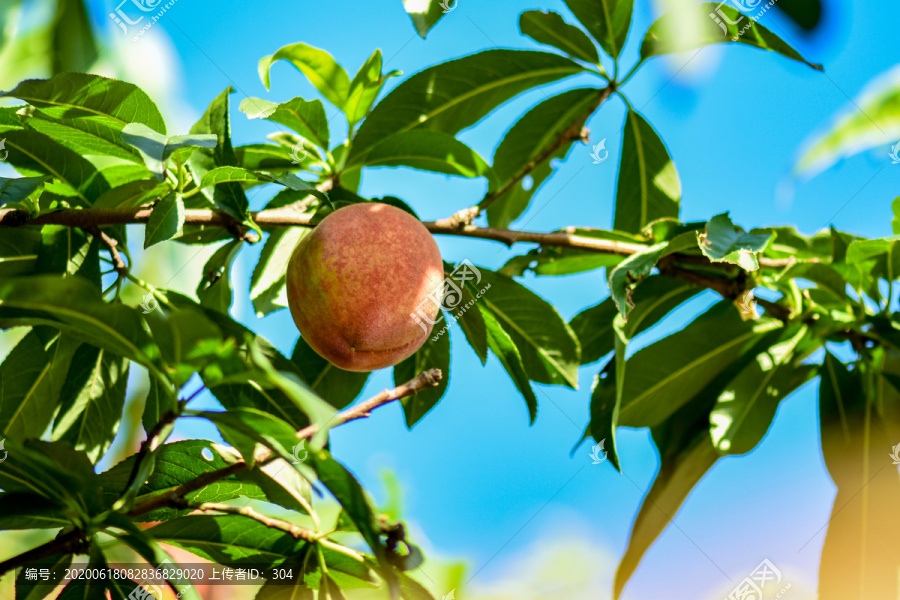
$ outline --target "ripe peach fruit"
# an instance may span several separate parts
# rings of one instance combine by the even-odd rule
[[[432,324],[439,311],[440,296],[435,300],[430,296],[442,287],[443,263],[435,240],[421,222],[403,210],[382,203],[359,203],[342,208],[327,216],[313,231],[302,239],[292,254],[287,271],[287,292],[290,311],[301,334],[315,351],[335,365],[348,371],[370,371],[394,365],[416,352],[430,335]]]

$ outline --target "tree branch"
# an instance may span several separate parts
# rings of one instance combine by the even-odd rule
[[[150,498],[136,505],[127,515],[131,517],[141,516],[160,508],[191,508],[192,506],[184,497],[190,493],[232,475],[248,469],[248,464],[241,460],[218,470],[206,472],[170,491]],[[441,369],[431,369],[421,373],[411,380],[391,390],[386,390],[355,406],[338,413],[334,418],[332,427],[337,427],[348,422],[368,417],[373,410],[399,399],[412,395],[425,388],[437,386],[442,377]],[[86,533],[76,530],[62,535],[51,541],[0,563],[0,576],[9,571],[35,560],[56,554],[78,552],[82,554],[85,550]],[[297,432],[297,439],[307,439],[313,436],[318,429],[314,426],[309,426]],[[276,458],[271,451],[267,451],[258,458],[260,465]],[[206,510],[222,510],[218,505],[208,503]],[[255,515],[240,513],[255,519]],[[286,531],[292,535],[299,532]],[[230,511],[235,507],[228,507]]]
[[[430,232],[437,235],[447,235],[496,241],[511,246],[517,243],[532,243],[542,246],[563,247],[616,255],[627,256],[646,250],[646,245],[601,239],[578,235],[570,228],[564,231],[547,233],[511,230],[469,225],[456,226],[446,220],[422,223]],[[149,219],[152,209],[145,207],[124,209],[72,209],[46,213],[32,219],[27,219],[27,213],[14,209],[0,209],[0,227],[16,227],[24,225],[44,225],[51,224],[87,228],[93,225],[136,224],[146,223]],[[292,226],[315,227],[310,214],[301,212],[292,205],[252,213],[253,220],[262,227],[285,227]],[[185,224],[230,227],[234,225],[235,220],[225,213],[206,209],[190,209],[185,211]],[[760,266],[767,268],[783,268],[791,264],[792,259],[778,259],[760,258]],[[701,262],[708,263],[703,257],[697,257]]]
[[[310,542],[316,541],[316,533],[311,530],[289,522],[284,520],[267,516],[255,511],[252,507],[248,506],[237,507],[222,503],[206,502],[197,504],[191,504],[190,507],[205,512],[211,512],[211,511],[244,516],[257,521],[263,524],[267,527],[279,530],[289,534],[296,539],[300,539]]]

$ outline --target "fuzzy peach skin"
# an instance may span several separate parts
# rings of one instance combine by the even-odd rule
[[[289,262],[287,273],[287,291],[290,311],[301,334],[316,352],[338,367],[351,371],[370,371],[394,365],[415,353],[429,336],[440,306],[428,297],[442,286],[443,264],[439,250],[431,234],[417,219],[400,209],[382,203],[361,203],[342,208],[329,215],[297,245]],[[426,316],[424,330],[413,315],[420,311]]]

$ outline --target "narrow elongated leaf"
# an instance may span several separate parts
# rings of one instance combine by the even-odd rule
[[[315,393],[337,409],[341,409],[349,405],[362,391],[369,377],[369,373],[354,372],[345,371],[335,366],[317,354],[303,338],[298,338],[290,360],[297,366],[305,382]]]
[[[403,74],[399,71],[391,71],[382,75],[382,55],[380,49],[376,49],[370,57],[362,66],[352,80],[348,94],[348,100],[343,110],[347,117],[351,132],[358,122],[367,116],[388,79]]]
[[[771,232],[759,231],[754,230],[748,233],[733,224],[728,214],[725,213],[714,217],[707,223],[705,234],[698,234],[701,252],[713,262],[725,262],[737,265],[747,271],[755,271],[759,269],[758,257],[775,236]]]
[[[466,281],[461,287],[462,291],[459,306],[453,308],[453,317],[460,326],[465,336],[467,341],[481,361],[483,365],[486,364],[488,348],[486,324],[482,312],[474,306],[488,289],[484,288],[478,289],[473,287]],[[445,263],[445,276],[451,275],[454,267]]]
[[[374,167],[405,167],[471,178],[483,176],[493,179],[491,167],[472,149],[451,135],[436,131],[420,130],[412,130],[390,136],[374,146],[367,154],[363,166]]]
[[[682,280],[661,276],[652,276],[635,289],[632,299],[635,305],[629,315],[626,325],[627,336],[631,338],[639,334],[658,322],[672,310],[700,292],[700,288]],[[613,321],[618,311],[614,301],[610,297],[599,304],[582,311],[571,320],[570,326],[580,341],[582,349],[581,364],[588,364],[597,361],[614,349]]]
[[[582,88],[565,92],[542,102],[530,110],[515,123],[506,134],[494,154],[493,165],[499,187],[513,180],[521,171],[546,152],[568,130],[574,128],[580,131],[591,107],[599,104],[605,92],[594,88]],[[489,224],[494,227],[506,228],[526,210],[533,196],[553,171],[552,160],[564,158],[572,146],[572,142],[568,142],[541,163],[530,174],[532,179],[527,187],[522,181],[497,199],[487,210]]]
[[[519,19],[519,27],[522,34],[530,37],[539,43],[549,45],[559,49],[572,57],[594,64],[599,64],[600,60],[596,48],[591,40],[581,29],[566,22],[562,16],[552,11],[529,10],[522,13]]]
[[[229,86],[212,101],[202,116],[191,128],[190,134],[213,134],[217,136],[217,143],[214,149],[200,149],[191,154],[188,164],[194,181],[200,181],[207,172],[217,167],[238,166],[238,162],[232,143],[229,110],[229,95],[235,91]],[[242,220],[247,216],[248,204],[242,188],[236,184],[226,184],[214,190],[204,189],[203,194],[211,201],[236,218]]]
[[[148,355],[155,355],[157,351],[152,341],[144,330],[139,315],[135,309],[119,304],[111,304],[102,300],[100,293],[81,277],[60,278],[56,276],[35,276],[26,278],[12,278],[0,279],[0,325],[5,326],[28,324],[48,324],[78,339],[140,363],[158,375],[162,375]]]
[[[681,186],[677,170],[662,141],[651,125],[637,112],[629,110],[626,119],[622,152],[617,188],[614,229],[638,234],[650,222],[667,217],[678,218],[680,204]]]
[[[57,75],[48,80],[33,79],[21,82],[15,89],[2,95],[24,100],[49,116],[58,119],[85,119],[117,124],[120,128],[128,123],[140,123],[163,135],[166,131],[165,124],[159,110],[147,94],[134,84],[85,73],[70,72]]]
[[[53,47],[51,68],[54,74],[76,71],[87,71],[99,57],[98,47],[92,31],[91,21],[85,4],[77,0],[61,0],[57,5],[52,27],[52,43]]]
[[[74,351],[79,344],[47,327],[39,327],[31,330],[9,353],[0,365],[0,428],[4,438],[19,440],[41,437],[50,422],[59,403],[59,398]]]
[[[461,130],[475,124],[501,104],[526,90],[584,71],[581,66],[567,58],[543,52],[506,50],[488,50],[470,56],[436,65],[412,76],[392,90],[372,111],[360,128],[355,138],[348,165],[358,164],[371,147],[387,136],[416,128],[428,129],[454,135]]]
[[[814,366],[798,364],[811,347],[797,354],[801,344],[816,346],[806,342],[807,328],[801,327],[785,331],[785,339],[759,355],[732,380],[719,395],[710,417],[710,434],[714,445],[721,454],[744,454],[756,447],[768,430],[774,418],[779,402],[813,377],[816,370]]]
[[[231,268],[243,244],[242,240],[234,240],[220,247],[207,262],[204,268],[203,276],[197,288],[197,295],[202,305],[225,314],[229,312],[233,299],[231,284]]]
[[[403,0],[404,7],[409,15],[418,34],[424,39],[430,30],[449,10],[444,8],[442,4],[442,0]],[[446,2],[445,6],[455,8],[458,0],[450,0]]]
[[[778,334],[780,322],[766,318],[755,321],[743,321],[730,302],[723,301],[714,306],[683,329],[637,352],[629,359],[628,376],[624,384],[619,424],[632,427],[653,426],[663,421],[677,409],[692,399],[722,372],[737,365],[758,353],[757,346],[766,334]]]
[[[234,568],[251,565],[259,569],[276,567],[303,550],[306,542],[294,538],[289,534],[270,528],[259,522],[237,515],[212,516],[202,515],[182,517],[168,521],[147,530],[148,534],[156,540],[171,544],[190,551],[205,559]]]
[[[167,162],[174,152],[182,148],[195,147],[211,149],[216,147],[217,141],[216,136],[209,134],[198,134],[171,136],[167,137],[142,124],[128,124],[122,129],[121,139],[137,149],[148,169],[156,176],[159,181],[163,181]]]
[[[234,149],[238,165],[251,171],[274,171],[278,172],[293,171],[297,169],[298,164],[292,156],[292,149],[279,144],[250,144],[244,146],[240,146]],[[300,164],[309,159],[307,156]]]
[[[608,55],[617,60],[628,34],[633,6],[633,0],[564,0],[567,6],[597,41]]]
[[[898,593],[897,565],[900,560],[900,552],[892,541],[900,532],[900,522],[893,507],[900,496],[900,477],[888,451],[896,441],[886,435],[888,429],[873,405],[877,396],[874,390],[863,383],[868,376],[857,369],[850,371],[827,351],[820,371],[819,408],[823,456],[829,473],[838,489],[823,548],[819,579],[819,596],[823,600],[852,597],[892,597]]]
[[[86,207],[111,187],[104,175],[82,156],[56,142],[44,134],[30,130],[13,130],[4,133],[5,147],[8,153],[6,161],[21,171],[31,174],[43,174],[52,176],[70,188],[74,194],[74,203]]]
[[[668,445],[659,447],[661,462],[656,478],[643,500],[633,526],[627,549],[620,562],[615,577],[613,598],[620,598],[625,585],[636,569],[647,550],[672,520],[691,491],[719,458],[706,431],[702,431],[681,445]]]
[[[677,35],[678,31],[673,25],[684,16],[670,12],[663,15],[651,25],[642,43],[640,52],[642,61],[661,54],[686,51],[717,43],[737,43],[775,52],[793,60],[803,63],[819,71],[823,70],[821,65],[809,62],[798,52],[779,37],[769,30],[729,5],[713,2],[707,2],[690,7],[697,12],[696,22],[699,28],[693,36]]]
[[[530,422],[533,423],[537,415],[537,399],[532,388],[520,354],[518,348],[509,335],[500,324],[492,311],[478,304],[478,309],[481,313],[485,324],[488,346],[498,359],[525,400],[529,413]]]
[[[300,97],[296,97],[289,101],[277,104],[258,98],[248,98],[242,101],[239,108],[250,119],[262,118],[288,127],[304,138],[323,149],[329,149],[329,132],[328,121],[323,104],[320,100],[307,101]]]
[[[269,72],[272,64],[280,60],[286,60],[304,74],[307,78],[326,99],[337,107],[343,109],[348,97],[350,85],[350,79],[347,73],[328,52],[302,43],[295,43],[281,48],[274,54],[261,59],[258,66],[260,76],[264,85],[269,89]]]
[[[258,317],[262,317],[287,306],[286,280],[287,266],[294,249],[302,238],[309,233],[309,229],[298,227],[274,229],[269,235],[264,245],[258,262],[252,272],[250,294],[253,305]]]
[[[115,437],[124,405],[128,374],[128,362],[102,349],[81,345],[72,361],[60,401],[60,409],[53,426],[51,439],[67,441],[78,450],[84,450],[94,463],[106,452]]]
[[[161,242],[171,239],[179,235],[184,225],[185,217],[185,208],[181,194],[172,193],[166,196],[155,205],[145,230],[144,249]]]
[[[478,306],[489,310],[517,347],[529,379],[540,383],[562,385],[577,389],[577,370],[580,360],[580,348],[577,340],[568,325],[559,315],[556,309],[532,291],[511,279],[481,268],[482,283],[477,281],[476,286],[491,285],[478,302]]]
[[[437,387],[429,387],[401,400],[407,425],[410,429],[424,417],[441,399],[445,395],[450,379],[450,338],[449,331],[439,330],[440,322],[434,329],[422,347],[411,356],[395,366],[393,372],[394,385],[400,385],[412,379],[420,373],[432,368],[438,368],[442,371],[443,375]]]

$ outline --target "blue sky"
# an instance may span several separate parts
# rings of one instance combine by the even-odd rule
[[[405,489],[406,519],[427,538],[425,546],[433,556],[467,560],[474,588],[509,578],[516,559],[546,540],[576,538],[596,545],[600,583],[591,597],[609,598],[615,562],[624,550],[633,517],[658,465],[647,431],[622,430],[618,438],[625,474],[619,475],[607,464],[591,465],[586,445],[569,454],[587,422],[590,384],[598,365],[583,367],[578,391],[538,385],[538,422],[529,428],[525,404],[494,358],[483,368],[455,327],[449,393],[412,432],[405,428],[399,406],[385,407],[370,419],[335,430],[332,449],[381,498],[380,470],[393,469]],[[743,227],[792,223],[808,234],[828,225],[870,236],[890,235],[890,202],[897,194],[900,166],[884,169],[887,150],[861,154],[805,182],[788,180],[803,141],[830,123],[868,81],[894,65],[900,5],[884,0],[862,3],[826,0],[829,12],[821,33],[806,38],[771,10],[761,22],[778,26],[811,61],[825,64],[825,75],[776,55],[743,47],[704,48],[680,73],[690,54],[652,60],[625,88],[625,93],[663,137],[682,177],[682,219],[703,220],[726,210]],[[518,13],[533,8],[552,9],[572,18],[560,0],[461,1],[423,42],[416,34],[399,0],[313,2],[178,0],[146,39],[136,43],[137,54],[169,48],[181,65],[162,74],[172,75],[179,108],[166,115],[169,122],[190,124],[223,88],[231,85],[234,145],[260,141],[275,128],[245,118],[236,107],[246,95],[277,101],[318,95],[298,72],[284,63],[273,67],[271,92],[266,92],[257,75],[257,61],[284,45],[299,41],[328,50],[352,75],[377,46],[384,52],[386,67],[411,74],[437,62],[494,47],[537,48],[517,32]],[[764,443],[748,456],[723,459],[697,488],[650,552],[626,589],[625,598],[701,598],[728,590],[766,557],[797,581],[814,587],[821,545],[834,491],[820,458],[813,382],[784,402]],[[546,231],[570,225],[610,228],[624,108],[616,97],[588,122],[593,143],[606,137],[611,159],[594,166],[587,146],[576,146],[515,227]],[[479,200],[486,183],[394,169],[367,170],[361,192],[367,196],[396,195],[411,204],[425,220],[444,217]],[[566,319],[606,297],[606,284],[600,271],[566,278],[525,278],[524,283],[555,304]],[[258,321],[247,302],[248,279],[259,248],[244,250],[236,270],[236,316],[289,354],[298,335],[286,310]],[[585,84],[589,79],[572,79],[523,95],[460,137],[487,158],[517,115],[554,92]],[[499,244],[443,237],[438,240],[445,259],[499,268],[512,253]],[[630,67],[655,8],[639,0],[623,64]],[[714,300],[706,295],[679,311],[665,331],[651,330],[653,340],[681,325]],[[372,376],[365,397],[392,384],[387,370]],[[111,3],[94,0],[95,18],[105,28]],[[144,54],[144,69],[168,69],[166,62]],[[179,432],[187,437],[211,435],[209,430],[190,425]],[[333,118],[332,140],[343,133],[342,117]]]

